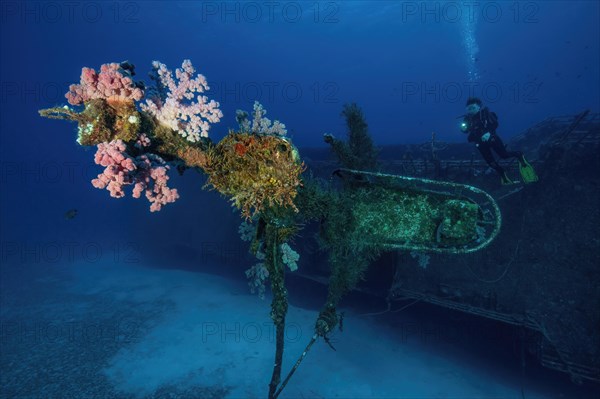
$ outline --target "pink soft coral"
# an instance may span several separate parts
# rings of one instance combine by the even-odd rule
[[[145,192],[146,197],[151,204],[150,211],[152,212],[161,210],[162,206],[176,201],[179,197],[177,190],[169,188],[167,184],[169,177],[167,173],[170,167],[165,164],[164,160],[157,155],[149,153],[136,158],[136,164],[138,168],[132,195],[135,198],[140,198],[142,192]]]
[[[124,69],[118,63],[102,64],[99,74],[94,69],[83,67],[81,77],[80,84],[74,84],[69,86],[69,91],[65,96],[71,105],[81,105],[85,102],[92,99],[105,99],[109,102],[117,102],[138,101],[142,99],[144,92],[141,88],[135,85],[128,70]]]
[[[150,153],[143,154],[134,158],[126,152],[127,148],[123,140],[117,140],[107,143],[99,143],[95,158],[95,163],[106,168],[101,175],[91,181],[93,186],[100,189],[107,189],[110,193],[111,197],[120,198],[125,196],[124,185],[134,185],[132,196],[139,199],[144,192],[151,205],[150,209],[152,212],[161,210],[163,205],[174,202],[179,198],[178,190],[169,188],[167,184],[169,178],[167,173],[170,168],[160,156]]]

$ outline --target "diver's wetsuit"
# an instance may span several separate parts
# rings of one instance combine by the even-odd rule
[[[471,115],[465,115],[463,122],[466,123],[467,128],[465,133],[468,133],[468,141],[474,143],[489,166],[495,170],[501,177],[505,177],[505,172],[495,159],[492,153],[492,150],[502,159],[513,157],[517,158],[521,163],[524,155],[519,151],[507,151],[505,146],[500,137],[495,133],[498,126],[497,116],[486,107],[481,109],[478,113]],[[482,141],[482,137],[487,131],[491,134],[490,138],[486,141]]]

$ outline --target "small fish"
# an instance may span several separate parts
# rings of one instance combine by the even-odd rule
[[[65,220],[71,220],[77,216],[78,210],[76,209],[71,209],[66,212],[65,212],[64,216]]]

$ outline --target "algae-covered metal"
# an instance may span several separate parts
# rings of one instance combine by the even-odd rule
[[[470,253],[488,246],[498,234],[501,227],[501,213],[496,201],[484,191],[469,185],[404,176],[346,169],[338,169],[334,174],[355,182],[355,189],[344,192],[352,201],[351,215],[355,234],[363,236],[365,240],[376,246],[388,249],[401,249],[442,253]]]

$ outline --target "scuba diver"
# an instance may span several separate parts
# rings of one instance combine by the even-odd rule
[[[497,115],[486,107],[482,107],[482,102],[479,98],[471,97],[467,100],[466,107],[467,114],[462,116],[463,120],[461,124],[461,129],[463,133],[468,133],[468,142],[474,142],[487,164],[499,174],[503,185],[511,184],[515,183],[507,176],[506,172],[498,163],[492,153],[492,149],[500,158],[505,159],[513,157],[518,159],[520,173],[522,178],[525,183],[536,182],[538,178],[532,166],[526,160],[522,152],[518,151],[507,151],[506,147],[496,132],[498,125],[498,120]]]

